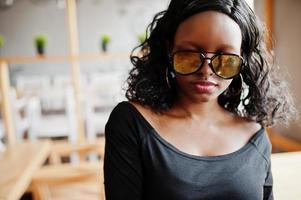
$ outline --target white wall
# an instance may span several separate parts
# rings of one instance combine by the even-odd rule
[[[295,97],[297,108],[301,114],[301,109],[300,105],[301,101],[301,92],[300,88],[301,84],[301,50],[300,52],[301,44],[301,0],[291,0],[287,1],[279,0],[275,0],[274,32],[275,36],[276,47],[275,51],[276,55],[279,65],[289,72],[290,77],[288,77],[288,81],[290,82],[293,93]],[[301,119],[292,124],[288,127],[280,127],[278,131],[288,134],[301,140]]]

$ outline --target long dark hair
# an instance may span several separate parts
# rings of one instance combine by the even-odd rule
[[[218,97],[218,101],[220,105],[229,111],[236,114],[258,122],[265,126],[272,125],[278,119],[288,121],[294,109],[286,84],[278,79],[275,72],[276,67],[273,57],[266,48],[264,40],[264,28],[251,9],[244,0],[171,0],[167,10],[157,13],[153,20],[147,28],[147,38],[142,44],[132,50],[131,61],[134,66],[129,75],[127,82],[128,86],[126,92],[127,99],[141,104],[150,108],[156,112],[160,112],[165,111],[171,108],[176,100],[177,86],[175,82],[169,87],[166,80],[166,69],[170,64],[168,55],[169,51],[169,44],[173,44],[174,36],[180,23],[189,17],[197,13],[211,10],[221,12],[232,18],[240,27],[242,34],[242,44],[241,48],[244,61],[244,66],[241,72],[244,81],[249,88],[248,95],[241,99],[241,81],[240,77],[234,78],[227,90]],[[243,109],[238,107],[242,103]]]

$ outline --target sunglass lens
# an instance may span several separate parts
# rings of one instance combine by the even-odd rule
[[[178,52],[174,54],[173,59],[173,64],[174,70],[178,73],[183,74],[183,75],[192,73],[197,71],[199,68],[201,64],[199,53],[189,52]]]
[[[216,56],[212,61],[212,66],[216,74],[221,77],[226,78],[231,78],[235,76],[240,73],[242,63],[242,59],[238,56],[234,55],[218,55],[220,56]]]

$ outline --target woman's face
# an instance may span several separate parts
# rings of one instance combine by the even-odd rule
[[[175,52],[181,50],[199,50],[205,52],[217,52],[230,53],[240,55],[242,38],[240,28],[238,24],[228,16],[222,13],[214,11],[207,11],[192,16],[183,21],[179,26],[176,32],[172,51]],[[216,99],[231,83],[232,79],[223,79],[214,74],[208,64],[208,60],[205,61],[201,68],[194,74],[184,76],[182,75],[176,74],[176,79],[178,86],[178,98],[188,98],[193,101],[204,102],[210,101]],[[211,58],[215,53],[205,53],[205,56]]]

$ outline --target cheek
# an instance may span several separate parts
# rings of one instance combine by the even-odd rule
[[[189,76],[184,76],[176,75],[175,79],[177,84],[177,85],[182,86],[189,84],[190,81]]]
[[[231,80],[224,80],[220,81],[219,85],[221,90],[223,90],[223,91],[227,89],[231,83],[232,82],[232,78]]]

